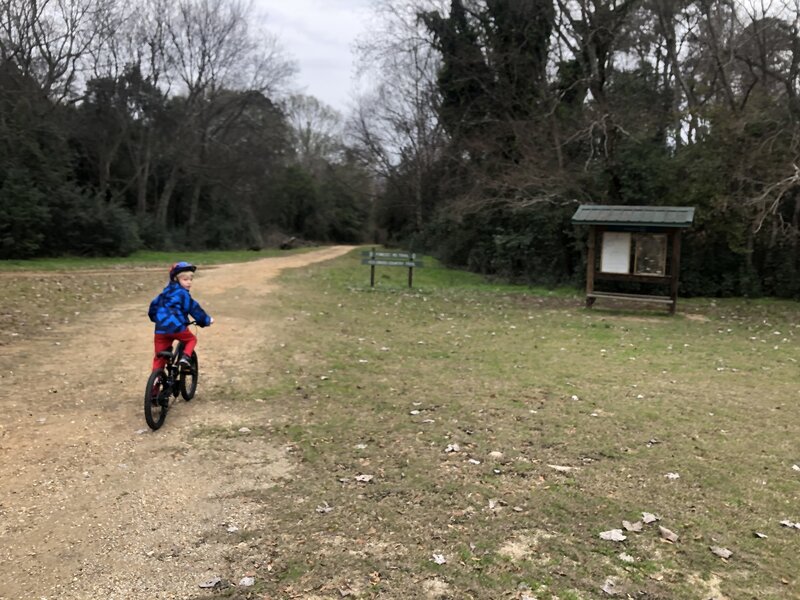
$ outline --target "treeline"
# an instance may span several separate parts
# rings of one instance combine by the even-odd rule
[[[362,237],[369,214],[372,178],[341,142],[341,116],[311,97],[291,96],[285,90],[295,70],[273,37],[256,26],[257,21],[245,3],[233,0],[0,0],[0,259],[67,254],[127,254],[139,248],[255,248],[293,236],[316,241],[357,242]]]
[[[139,248],[208,248],[259,247],[290,236],[325,242],[388,242],[435,254],[446,262],[502,278],[541,283],[580,283],[585,272],[585,232],[572,226],[569,219],[580,203],[695,206],[696,218],[683,243],[682,294],[800,296],[800,10],[795,2],[757,3],[715,0],[374,0],[375,18],[361,48],[362,70],[370,85],[347,121],[314,99],[288,93],[294,66],[241,0],[0,0],[0,258],[69,254],[124,254]]]
[[[753,3],[724,0],[474,0],[389,2],[379,2],[382,27],[362,49],[365,64],[373,64],[382,84],[364,101],[352,125],[360,147],[386,182],[375,213],[386,236],[432,252],[449,263],[516,280],[553,283],[580,282],[585,272],[584,233],[569,223],[578,203],[695,206],[695,223],[684,239],[681,294],[800,296],[800,134],[800,17],[796,2]]]

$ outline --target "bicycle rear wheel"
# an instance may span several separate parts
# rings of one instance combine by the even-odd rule
[[[196,391],[199,375],[199,367],[197,354],[193,350],[191,357],[191,365],[190,369],[183,369],[180,378],[180,392],[185,401],[190,401],[194,396]]]
[[[166,385],[166,374],[161,370],[157,370],[152,372],[148,380],[144,400],[144,410],[146,422],[151,429],[156,430],[161,427],[165,420],[168,407],[169,397],[169,391]]]

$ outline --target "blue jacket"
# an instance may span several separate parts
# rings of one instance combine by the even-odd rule
[[[155,324],[155,334],[170,334],[182,332],[186,329],[190,315],[202,327],[210,325],[211,319],[196,301],[192,299],[190,293],[180,286],[179,282],[170,282],[159,295],[152,300],[149,307],[148,316]]]

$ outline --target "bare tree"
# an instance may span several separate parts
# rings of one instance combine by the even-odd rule
[[[286,101],[285,112],[293,131],[294,144],[298,163],[310,172],[319,175],[320,168],[325,164],[335,162],[339,159],[343,148],[343,120],[340,113],[312,96],[298,95],[293,95]]]
[[[187,218],[189,229],[195,225],[199,200],[205,182],[202,175],[207,153],[209,138],[232,121],[244,109],[250,95],[237,96],[241,103],[237,108],[228,102],[216,102],[228,90],[253,90],[264,94],[278,90],[294,72],[294,65],[282,55],[275,38],[256,37],[249,27],[252,7],[238,0],[180,0],[172,6],[155,1],[162,7],[171,6],[162,25],[167,41],[163,50],[171,80],[185,97],[182,119],[178,124],[181,149],[171,155],[172,166],[156,203],[156,222],[164,225],[171,200],[182,171],[193,173],[193,189]]]
[[[14,65],[22,75],[34,79],[45,94],[57,103],[73,96],[80,75],[81,61],[98,35],[102,35],[96,25],[104,20],[101,15],[108,9],[108,2],[101,0],[3,0],[0,4],[0,60]]]
[[[443,10],[443,2],[429,2],[417,1],[399,3],[384,0],[376,4],[377,20],[382,25],[360,43],[360,62],[363,76],[368,76],[375,85],[371,91],[363,94],[348,127],[351,138],[375,172],[390,185],[402,185],[408,188],[414,220],[418,229],[423,226],[424,177],[439,157],[444,144],[444,132],[436,112],[439,100],[436,85],[436,77],[439,66],[439,57],[433,49],[429,35],[420,25],[418,15],[427,10]],[[401,168],[408,176],[399,177]]]
[[[619,198],[621,185],[618,178],[617,149],[618,138],[623,133],[608,96],[608,83],[619,48],[619,39],[628,21],[630,14],[641,0],[556,0],[559,9],[557,18],[560,24],[555,29],[560,40],[570,51],[580,65],[586,86],[591,96],[591,122],[585,130],[592,152],[590,159],[600,158],[609,176],[609,195],[614,201]]]

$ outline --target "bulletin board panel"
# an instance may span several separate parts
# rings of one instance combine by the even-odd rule
[[[617,232],[605,231],[602,235],[601,258],[601,264],[600,271],[606,273],[614,273],[627,274],[631,272],[630,258],[631,248],[631,233],[627,232]]]
[[[635,257],[634,274],[641,275],[662,276],[666,275],[667,246],[667,236],[663,234],[637,234],[635,241]]]

